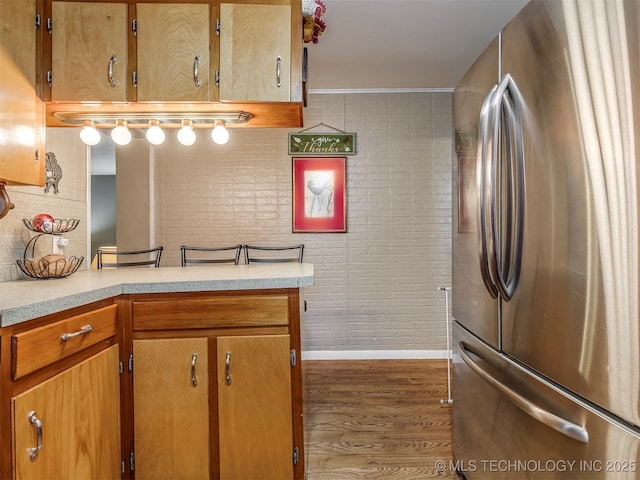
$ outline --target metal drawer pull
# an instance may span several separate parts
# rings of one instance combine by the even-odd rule
[[[117,59],[116,55],[112,55],[109,61],[108,68],[108,77],[110,82],[110,86],[114,89],[117,85],[117,82],[114,77],[113,70],[113,65],[117,63]]]
[[[199,79],[198,67],[199,65],[199,56],[195,56],[193,70],[193,78],[195,87],[200,87],[201,83]]]
[[[232,379],[230,369],[231,356],[231,352],[227,352],[226,355],[226,381],[227,385],[231,385],[232,383]]]
[[[30,423],[35,425],[36,429],[36,447],[28,448],[30,461],[33,462],[37,459],[38,454],[42,447],[42,423],[40,419],[38,419],[35,411],[28,412],[28,418]]]
[[[64,341],[82,335],[86,334],[92,331],[93,327],[89,324],[82,327],[79,331],[71,333],[65,333],[60,336],[61,340]]]
[[[281,87],[281,64],[282,60],[280,56],[277,57],[276,68],[276,85],[278,88]]]
[[[197,353],[192,354],[191,369],[191,381],[192,385],[194,388],[198,386],[198,381],[196,375],[196,369]]]

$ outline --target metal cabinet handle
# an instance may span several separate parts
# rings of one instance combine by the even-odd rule
[[[66,333],[62,334],[60,338],[61,338],[62,341],[66,341],[69,339],[82,335],[86,334],[92,331],[93,328],[91,324],[90,324],[83,326],[79,331],[71,333]]]
[[[108,65],[108,76],[111,88],[115,88],[117,86],[117,82],[115,78],[114,79],[113,69],[113,65],[117,63],[117,59],[116,55],[112,55],[110,58]]]
[[[232,380],[230,368],[231,356],[231,352],[227,352],[226,355],[226,363],[225,361],[226,367],[226,382],[227,386],[232,384]]]
[[[29,422],[35,426],[36,430],[36,447],[28,448],[30,461],[33,462],[37,459],[38,454],[42,447],[42,437],[43,439],[42,430],[42,422],[37,416],[35,411],[30,411],[28,415]]]
[[[199,74],[198,70],[199,62],[199,56],[195,56],[193,68],[193,78],[195,87],[200,87],[201,83],[199,79]]]
[[[478,356],[481,356],[465,343],[462,340],[459,344],[459,355],[471,369],[471,370],[501,393],[517,407],[527,414],[551,428],[580,443],[587,444],[589,440],[589,436],[587,430],[582,426],[560,417],[532,402],[522,395],[500,381],[479,365],[469,356],[468,351]]]
[[[282,60],[280,56],[277,57],[276,66],[276,85],[279,89],[281,86],[281,66]]]
[[[198,381],[196,375],[196,369],[197,353],[193,353],[192,357],[191,366],[191,381],[192,385],[194,388],[198,386]]]

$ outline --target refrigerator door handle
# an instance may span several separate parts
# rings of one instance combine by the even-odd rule
[[[506,88],[506,81],[504,76],[500,83],[496,86],[488,107],[488,120],[489,142],[486,165],[486,175],[485,186],[489,186],[485,192],[485,207],[488,211],[487,227],[490,240],[487,244],[487,253],[490,276],[494,281],[495,287],[500,297],[505,298],[505,293],[501,285],[500,258],[502,250],[501,222],[503,206],[501,201],[503,182],[500,174],[501,168],[502,136],[502,97]]]
[[[505,119],[504,142],[507,159],[503,164],[506,169],[505,177],[507,181],[505,186],[506,192],[504,196],[506,203],[505,208],[502,212],[502,219],[505,224],[505,244],[497,258],[498,288],[505,301],[509,301],[515,292],[519,281],[522,258],[524,222],[524,144],[522,128],[522,109],[524,102],[512,76],[507,73],[502,80],[500,92],[501,108]]]
[[[498,291],[490,271],[488,260],[488,241],[487,234],[490,231],[487,218],[487,204],[490,200],[491,171],[488,165],[489,153],[492,149],[492,145],[495,141],[495,137],[489,129],[490,113],[492,102],[498,87],[495,84],[485,98],[480,113],[478,132],[479,143],[478,141],[476,181],[478,194],[478,229],[479,259],[481,276],[488,292],[494,298],[498,298]]]
[[[520,106],[522,102],[512,77],[506,73],[497,88],[490,107],[490,127],[496,139],[492,144],[489,173],[490,177],[490,228],[492,241],[488,250],[490,271],[501,297],[508,302],[512,297],[519,281],[522,250],[524,205],[524,161]],[[511,95],[513,89],[518,103],[514,104]],[[501,152],[505,152],[506,158],[500,158]]]
[[[589,440],[589,436],[587,430],[583,427],[570,421],[560,417],[537,405],[522,395],[500,381],[479,365],[470,357],[469,352],[481,358],[479,354],[471,348],[463,341],[459,341],[459,352],[460,356],[472,371],[501,393],[517,407],[527,414],[551,428],[580,443],[587,444]]]

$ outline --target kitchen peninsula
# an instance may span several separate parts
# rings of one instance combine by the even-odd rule
[[[165,267],[154,269],[85,270],[61,280],[24,280],[0,283],[0,437],[2,441],[0,477],[21,479],[57,476],[68,478],[137,478],[158,478],[159,473],[172,478],[244,478],[303,479],[304,472],[300,346],[300,288],[314,284],[312,264],[288,264],[199,267]]]

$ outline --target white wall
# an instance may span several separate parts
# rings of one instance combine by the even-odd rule
[[[77,129],[61,128],[52,128],[46,130],[46,152],[54,152],[64,175],[59,183],[59,193],[54,195],[52,187],[46,195],[43,187],[6,187],[14,207],[0,222],[0,281],[8,281],[26,277],[18,268],[15,260],[22,259],[26,244],[35,234],[24,226],[22,218],[30,218],[39,213],[47,213],[59,219],[80,219],[80,224],[75,230],[64,235],[69,241],[69,246],[65,248],[65,255],[85,256],[87,240],[87,204],[86,199],[87,169],[87,147],[80,141]],[[37,245],[41,255],[51,252],[51,236],[39,238]],[[81,268],[86,268],[86,258]],[[47,280],[53,282],[60,280]]]
[[[91,259],[95,256],[98,248],[102,246],[112,246],[116,244],[116,175],[91,175]]]
[[[322,123],[357,135],[358,155],[347,157],[347,234],[294,234],[291,230],[291,157],[287,152],[288,132],[298,130],[270,129],[232,129],[230,142],[223,147],[212,144],[207,132],[199,130],[196,145],[184,148],[170,134],[165,145],[155,149],[155,242],[164,246],[163,265],[179,265],[179,245],[221,245],[243,243],[272,244],[305,243],[305,261],[315,264],[315,285],[304,290],[309,309],[302,317],[303,349],[308,358],[445,356],[444,296],[436,288],[451,284],[451,232],[452,110],[450,93],[369,93],[351,94],[311,95],[304,115],[306,128]],[[325,126],[313,131],[332,131]]]
[[[153,149],[144,136],[137,132],[129,145],[116,147],[116,197],[117,201],[116,210],[116,246],[123,251],[130,251],[148,248],[154,246],[151,224],[153,213],[150,203],[151,171]]]
[[[322,123],[357,135],[358,155],[347,157],[347,234],[294,234],[291,230],[291,158],[287,151],[288,132],[301,129],[231,129],[231,141],[223,147],[212,143],[206,131],[198,131],[198,140],[193,147],[182,147],[175,139],[175,132],[169,132],[166,144],[152,148],[146,159],[154,176],[154,200],[148,208],[155,211],[152,221],[154,243],[165,246],[162,265],[179,265],[179,245],[197,245],[305,243],[305,261],[315,264],[315,285],[304,289],[309,311],[302,314],[303,358],[356,358],[445,356],[444,295],[436,289],[451,283],[451,259],[452,95],[448,93],[364,93],[360,94],[311,94],[304,115],[306,128]],[[64,173],[58,197],[34,187],[13,187],[8,190],[17,208],[0,221],[0,274],[2,281],[18,278],[15,260],[20,257],[30,235],[20,220],[45,210],[57,217],[86,219],[86,150],[77,138],[78,129],[48,129],[47,148],[62,152],[58,157]],[[83,219],[80,228],[69,236],[72,247],[84,255],[86,223]],[[127,208],[140,213],[141,206],[128,203]],[[331,131],[325,126],[313,131]]]

